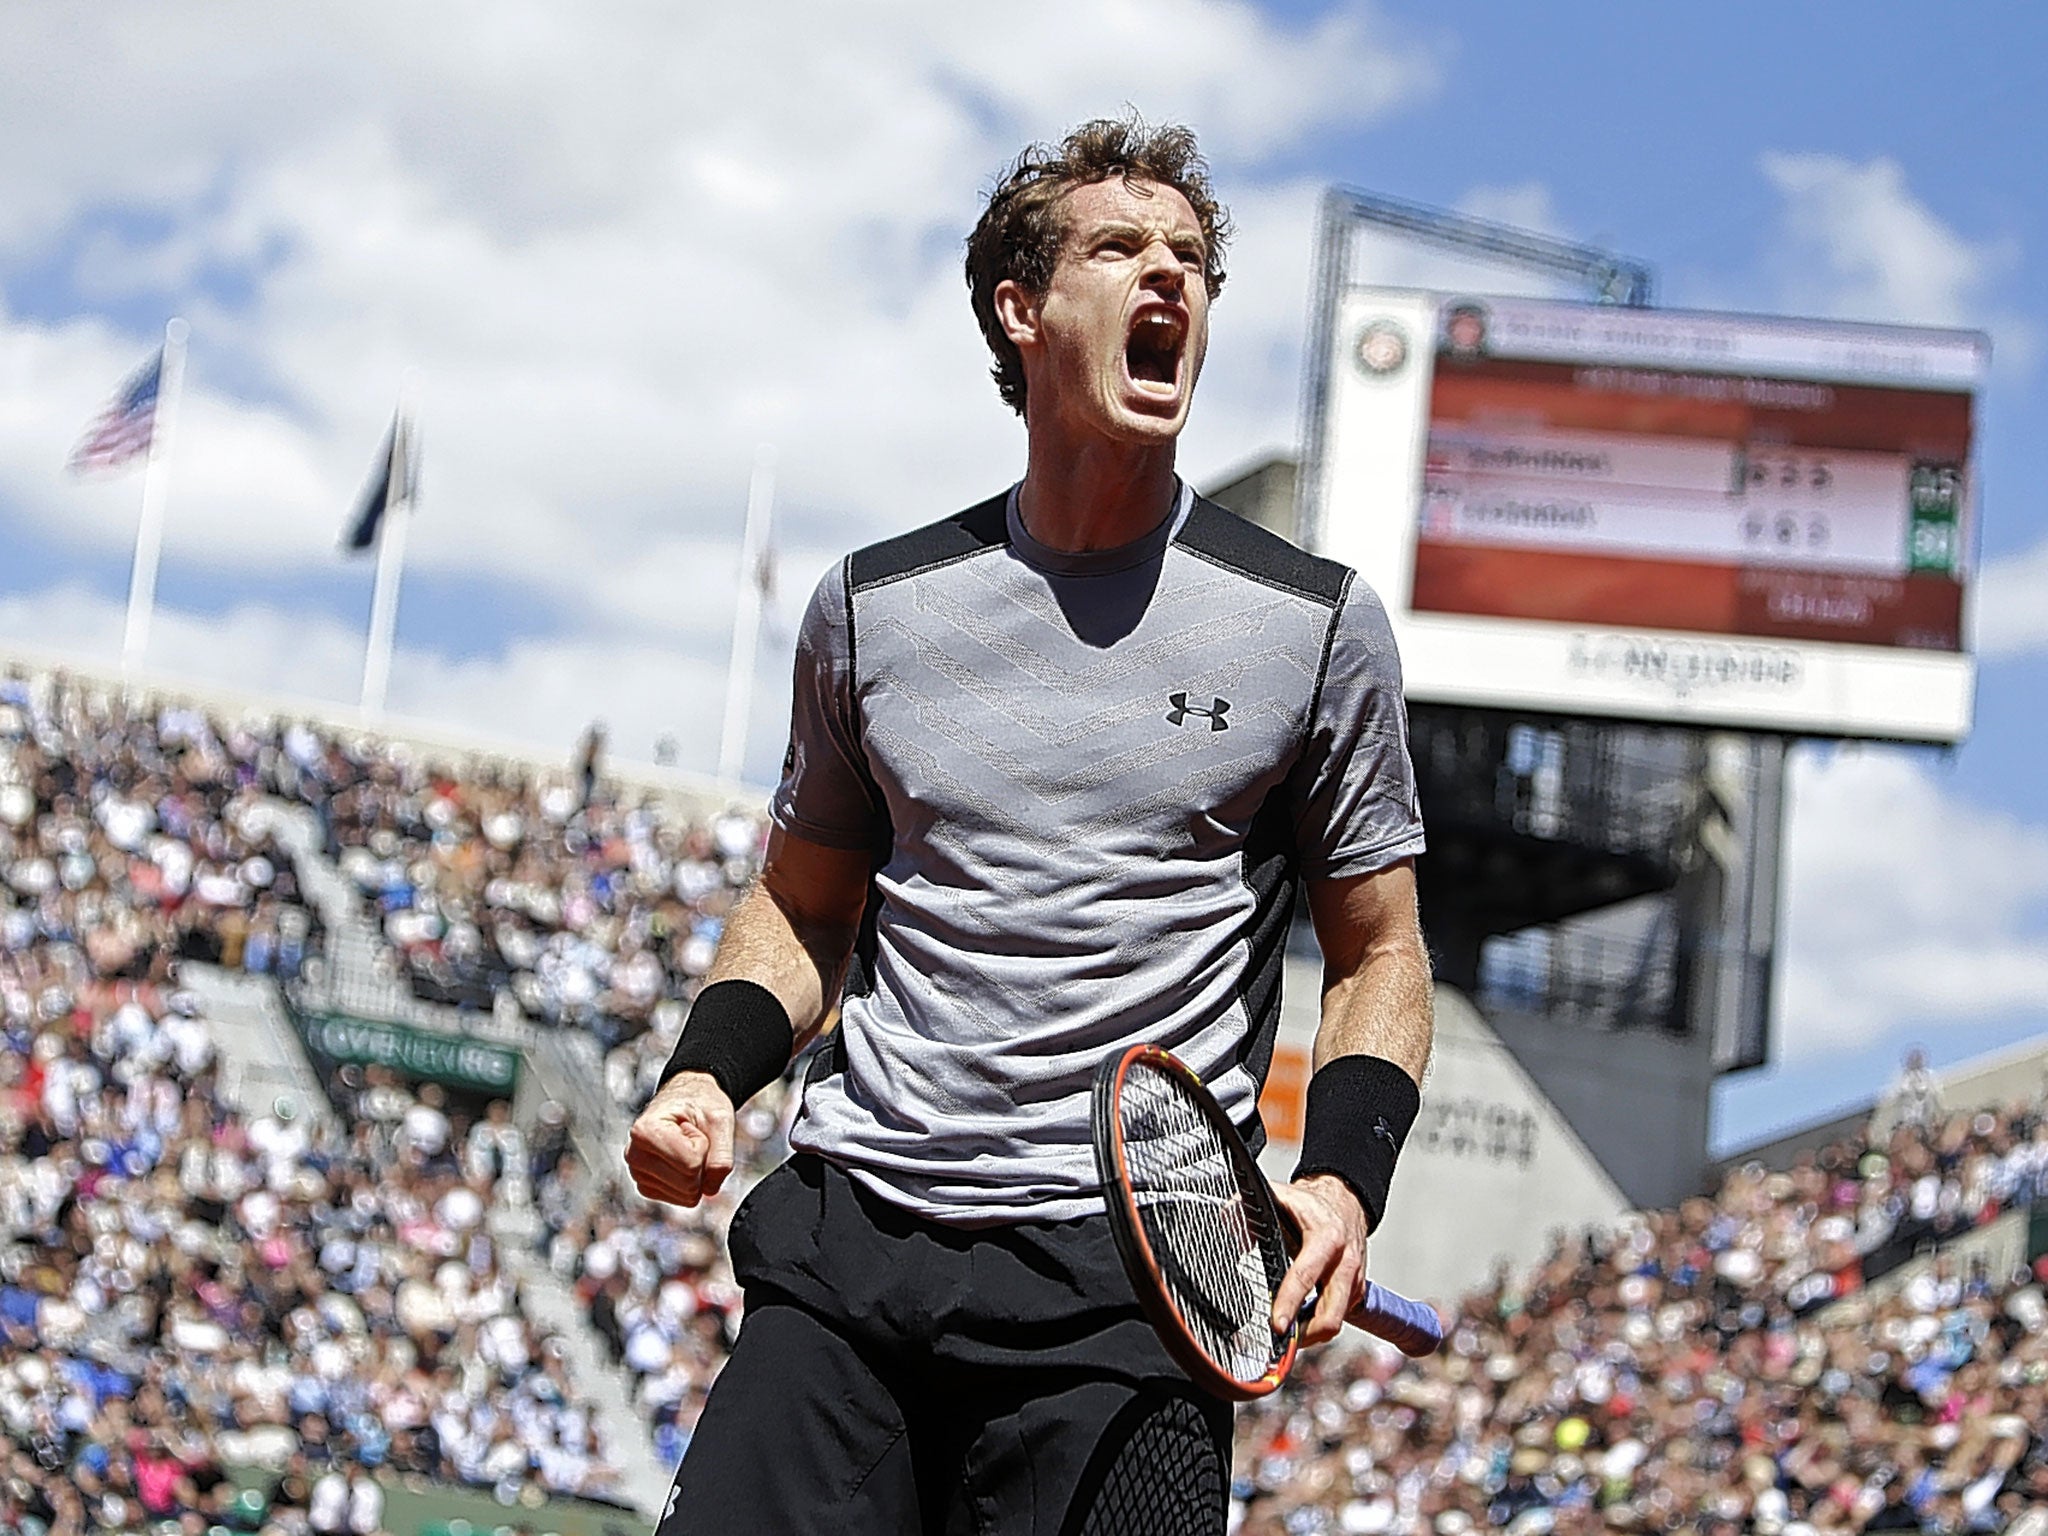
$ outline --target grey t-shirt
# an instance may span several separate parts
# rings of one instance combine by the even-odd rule
[[[1345,567],[1310,556],[1186,491],[1155,532],[1124,548],[1075,554],[1037,545],[1017,517],[1014,492],[849,557],[818,585],[798,638],[791,747],[770,814],[786,833],[824,845],[871,851],[875,874],[834,1040],[809,1081],[791,1143],[839,1162],[875,1192],[930,1219],[963,1223],[1070,1219],[1102,1208],[1090,1145],[1090,1085],[1097,1062],[1126,1043],[1157,1042],[1183,1057],[1257,1141],[1256,1100],[1278,1026],[1280,965],[1298,879],[1360,875],[1423,849],[1396,651],[1378,598]]]

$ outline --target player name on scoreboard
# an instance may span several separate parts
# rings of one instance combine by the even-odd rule
[[[1959,466],[1918,462],[1898,454],[1802,451],[1738,443],[1713,444],[1683,439],[1614,439],[1592,434],[1487,434],[1447,431],[1429,437],[1420,536],[1431,541],[1533,546],[1548,549],[1625,552],[1733,563],[1767,563],[1891,576],[1929,567],[1913,545],[1915,479]]]

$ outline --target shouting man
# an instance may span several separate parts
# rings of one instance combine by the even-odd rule
[[[1023,155],[1000,181],[967,245],[967,280],[1003,399],[1025,418],[1029,454],[1023,480],[975,508],[848,556],[813,595],[798,642],[792,734],[761,878],[733,915],[662,1085],[634,1127],[626,1159],[644,1196],[690,1206],[730,1174],[734,1108],[780,1075],[838,1001],[842,1022],[808,1074],[790,1160],[749,1195],[730,1231],[746,1318],[679,1471],[661,1533],[1221,1533],[1229,1484],[1230,1410],[1192,1390],[1140,1314],[1114,1249],[1090,1151],[1090,1080],[1103,1056],[1136,1041],[1165,1045],[1191,1064],[1257,1145],[1257,1098],[1278,1023],[1285,934],[1300,883],[1327,963],[1301,1167],[1276,1193],[1305,1235],[1275,1309],[1283,1319],[1320,1292],[1304,1340],[1327,1341],[1363,1293],[1367,1252],[1431,1048],[1430,974],[1417,923],[1412,859],[1422,848],[1396,654],[1380,603],[1350,570],[1303,553],[1195,496],[1175,475],[1175,450],[1203,363],[1228,226],[1188,130],[1097,121]]]

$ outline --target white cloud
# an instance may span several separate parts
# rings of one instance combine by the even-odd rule
[[[1825,293],[1831,313],[1935,325],[1966,324],[1977,291],[1991,271],[2011,259],[2010,250],[1972,244],[1947,226],[1909,190],[1902,167],[1886,157],[1859,164],[1828,154],[1771,152],[1762,157],[1762,170],[1785,199],[1786,226],[1798,259],[1814,263],[1810,279],[1816,293]]]
[[[1946,1023],[2031,1012],[2048,1015],[2048,828],[1967,803],[1945,791],[1923,758],[1885,747],[1800,751],[1792,760],[1789,783],[1779,1036],[1785,1056],[1794,1062],[1912,1028],[1930,1030]]]
[[[1984,659],[1999,660],[2048,650],[2048,541],[2042,541],[2029,550],[1985,563],[1977,578],[1973,598],[1976,649]]]
[[[169,290],[193,319],[194,381],[173,479],[167,549],[203,561],[269,570],[324,561],[407,368],[422,371],[427,480],[412,555],[421,565],[531,582],[574,611],[612,611],[614,583],[634,589],[627,612],[655,609],[654,572],[691,568],[700,541],[730,538],[756,443],[777,446],[793,537],[844,546],[942,514],[997,485],[1021,464],[1022,434],[995,397],[958,273],[958,249],[988,178],[1027,139],[1129,103],[1197,125],[1244,227],[1238,288],[1218,313],[1218,360],[1240,360],[1257,384],[1212,371],[1188,464],[1213,464],[1292,429],[1293,365],[1309,258],[1305,191],[1262,184],[1256,165],[1317,131],[1373,122],[1435,88],[1435,62],[1360,3],[1290,27],[1237,0],[1191,0],[1166,12],[1136,0],[1057,0],[1021,28],[974,9],[934,3],[563,11],[535,0],[440,9],[224,1],[198,17],[134,3],[85,11],[54,1],[9,8],[14,90],[0,97],[0,138],[27,149],[0,165],[0,274],[85,240],[68,280],[101,305]],[[80,490],[51,471],[138,349],[87,318],[39,325],[0,315],[0,505],[113,555],[131,536],[133,486]],[[247,302],[210,301],[201,274],[239,273]],[[276,402],[252,406],[227,381],[267,380]]]
[[[2018,261],[2018,247],[2009,240],[1972,241],[1947,224],[1909,187],[1903,167],[1885,156],[1859,163],[1831,154],[1767,152],[1760,166],[1783,200],[1783,228],[1776,257],[1782,302],[1792,309],[1829,317],[1895,323],[1983,328],[1993,333],[1997,356],[2008,370],[2023,371],[2033,362],[2035,335],[2028,321],[1997,308],[1990,289]]]

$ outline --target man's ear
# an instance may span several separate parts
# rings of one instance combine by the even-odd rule
[[[992,296],[996,317],[1010,341],[1022,350],[1038,343],[1041,299],[1014,279],[1005,279],[996,286]]]

